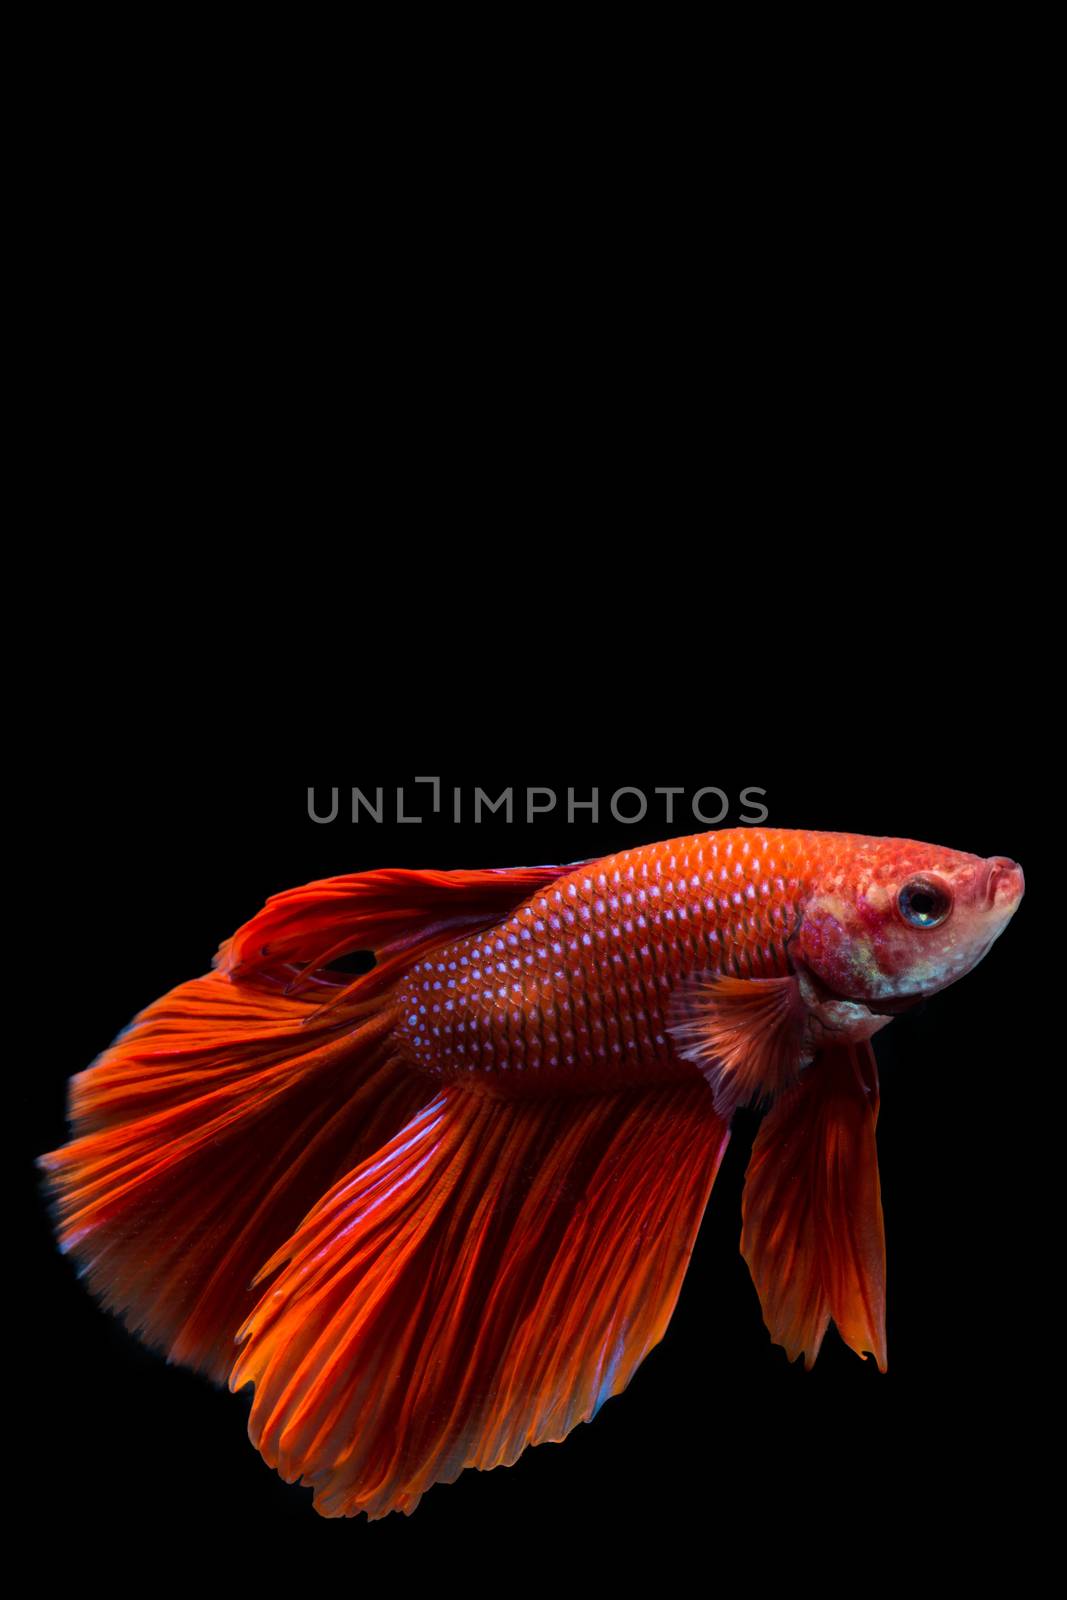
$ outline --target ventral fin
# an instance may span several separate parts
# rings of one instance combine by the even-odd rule
[[[791,1361],[802,1355],[808,1368],[812,1367],[831,1319],[846,1343],[861,1356],[871,1352],[882,1372],[886,1369],[885,1301],[885,1247],[875,1135],[878,1105],[877,1067],[869,1042],[853,1042],[821,1048],[800,1083],[782,1098],[765,1118],[753,1146],[744,1189],[742,1251],[750,1269],[773,1341],[784,1347]]]
[[[728,976],[713,977],[697,976],[683,983],[675,993],[670,1031],[682,1056],[698,1065],[713,1088],[717,1113],[727,1119],[739,1104],[769,1103],[798,1081],[801,1070],[812,1059],[807,1041],[807,1011],[796,978],[744,979]]]

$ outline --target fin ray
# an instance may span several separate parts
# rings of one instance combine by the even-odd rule
[[[411,1511],[431,1483],[453,1480],[467,1465],[484,1469],[512,1462],[529,1444],[560,1439],[622,1388],[667,1327],[728,1133],[702,1082],[668,1090],[545,1101],[502,1101],[449,1085],[391,1141],[325,1197],[270,1264],[280,1272],[244,1326],[230,1386],[256,1385],[249,1429],[264,1458],[290,1480],[300,1477],[316,1487],[316,1508],[330,1516]]]
[[[60,1248],[72,1255],[91,1287],[146,1343],[222,1382],[232,1365],[234,1333],[253,1302],[248,1287],[265,1257],[286,1237],[335,1175],[402,1125],[422,1091],[392,1056],[381,1013],[334,1014],[329,1023],[308,1024],[316,1003],[241,988],[217,972],[181,985],[148,1008],[91,1067],[72,1080],[68,1107],[74,1137],[64,1147],[39,1158],[53,1205]]]
[[[282,973],[290,992],[307,984],[331,961],[353,951],[372,950],[378,958],[376,967],[346,988],[358,999],[382,994],[401,970],[445,938],[484,928],[504,917],[530,895],[574,869],[575,865],[473,870],[380,869],[322,879],[273,895],[259,912],[221,945],[214,964],[221,970],[241,979]]]
[[[885,1312],[885,1249],[875,1136],[878,1105],[877,1067],[869,1041],[823,1048],[798,1086],[788,1092],[765,1117],[752,1150],[743,1197],[742,1252],[749,1266],[772,1339],[784,1347],[791,1361],[803,1354],[807,1368],[814,1363],[831,1318],[845,1342],[860,1355],[873,1354],[881,1371],[886,1369]]]
[[[40,1159],[56,1217],[60,1245],[74,1257],[95,1293],[149,1344],[223,1382],[232,1366],[234,1334],[252,1306],[247,1286],[330,1185],[390,1138],[425,1100],[425,1085],[401,1062],[390,1044],[392,979],[406,963],[459,928],[486,926],[566,867],[473,872],[376,871],[320,881],[275,896],[221,948],[212,973],[177,987],[143,1011],[92,1066],[71,1081],[68,1106],[72,1140]],[[378,965],[354,983],[328,963],[355,948],[373,950]]]
[[[795,1082],[810,1056],[806,1049],[806,1011],[795,976],[745,980],[727,975],[710,977],[696,976],[679,986],[672,1008],[670,1030],[681,1056],[697,1065],[711,1084],[718,1112],[728,1118],[738,1105],[769,1102]]]

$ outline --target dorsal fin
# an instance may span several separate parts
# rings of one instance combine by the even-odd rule
[[[447,937],[480,930],[501,920],[531,895],[583,864],[576,863],[504,869],[462,870],[380,869],[322,879],[275,895],[219,949],[214,966],[240,981],[284,986],[295,993],[331,962],[354,951],[374,951],[378,966],[349,986],[348,995],[360,999],[370,998],[389,986],[397,969]]]

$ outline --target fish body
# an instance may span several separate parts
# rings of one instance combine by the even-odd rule
[[[285,1479],[309,1482],[325,1516],[411,1511],[431,1484],[513,1461],[530,1444],[561,1438],[623,1388],[669,1324],[737,1105],[764,1109],[746,1177],[741,1242],[772,1339],[810,1366],[832,1321],[851,1348],[885,1366],[884,1241],[875,1142],[879,1090],[871,1039],[901,1010],[953,983],[984,957],[1022,899],[1022,871],[1006,857],[983,858],[907,840],[748,827],[688,836],[569,866],[466,872],[377,871],[324,880],[276,896],[219,951],[214,970],[155,1001],[70,1088],[71,1143],[42,1158],[61,1241],[104,1302],[150,1345],[234,1388],[254,1385],[250,1436]],[[374,968],[353,981],[333,964],[357,949],[374,951]]]
[[[986,951],[1005,921],[991,903],[985,939],[961,938],[958,923],[946,935],[897,923],[895,898],[903,884],[933,873],[965,904],[967,895],[988,899],[989,866],[980,858],[908,841],[812,831],[739,828],[662,841],[574,867],[499,924],[440,947],[404,975],[397,988],[395,1038],[411,1065],[441,1079],[465,1082],[502,1096],[582,1092],[685,1079],[693,1070],[672,1034],[680,1014],[676,995],[695,974],[747,981],[790,978],[800,963],[855,1004],[907,1001],[951,982]],[[1005,860],[996,881],[1004,904],[1015,894],[1017,868]],[[807,922],[798,948],[794,935]]]
[[[411,1064],[443,1079],[467,1080],[497,1094],[547,1094],[589,1091],[691,1078],[694,1068],[676,1050],[669,1031],[671,999],[678,985],[696,971],[762,978],[788,974],[787,943],[798,923],[812,868],[814,836],[737,829],[656,843],[575,867],[495,927],[449,944],[416,966],[399,985],[396,1033]]]

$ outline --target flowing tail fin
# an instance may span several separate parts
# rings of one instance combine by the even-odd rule
[[[106,1305],[167,1356],[225,1382],[234,1358],[234,1336],[254,1303],[249,1282],[337,1178],[385,1144],[424,1103],[428,1090],[396,1058],[390,1045],[391,985],[398,969],[456,931],[490,925],[568,868],[548,867],[496,872],[372,872],[325,880],[275,897],[220,950],[215,972],[182,985],[147,1008],[95,1063],[71,1081],[69,1097],[72,1142],[41,1158],[62,1244]],[[375,969],[351,982],[328,965],[346,952],[365,949],[377,954]]]
[[[256,1386],[249,1432],[266,1460],[287,1480],[313,1484],[316,1508],[327,1517],[412,1511],[430,1485],[454,1480],[464,1468],[511,1464],[528,1445],[559,1440],[621,1389],[668,1326],[728,1134],[703,1081],[667,1089],[555,1101],[501,1101],[450,1085],[432,1099],[387,1144],[340,1180],[264,1267],[261,1279],[277,1274],[243,1328],[230,1387]]]

